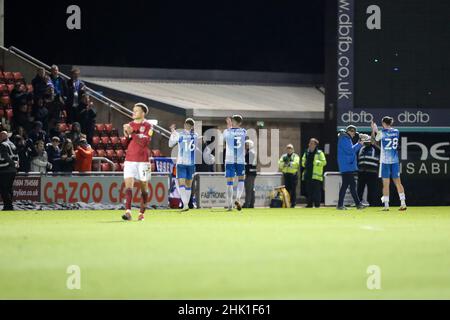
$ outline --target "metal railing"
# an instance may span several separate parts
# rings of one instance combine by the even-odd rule
[[[102,104],[118,112],[127,117],[132,118],[132,111],[124,106],[114,101],[93,89],[87,86],[85,86],[86,91],[96,100]],[[50,72],[51,68],[50,66],[32,56],[17,48],[13,46],[11,46],[5,50],[15,55],[23,60],[36,66],[44,68],[48,72]],[[156,124],[153,124],[153,129],[155,132],[168,139],[172,133],[170,131]],[[61,72],[59,72],[62,78],[67,80],[71,77]]]

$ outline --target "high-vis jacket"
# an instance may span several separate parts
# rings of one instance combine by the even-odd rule
[[[19,160],[16,146],[8,139],[0,143],[0,170],[15,170],[16,164],[15,166],[15,162],[18,162]]]
[[[297,174],[299,170],[300,164],[300,157],[295,153],[293,153],[289,156],[287,153],[282,155],[279,161],[279,168],[282,173]]]
[[[318,149],[315,153],[313,163],[312,179],[320,181],[323,181],[323,169],[326,165],[327,163],[325,155],[323,151],[319,150]],[[302,167],[306,169],[306,163],[308,150],[307,152],[306,150],[302,157]],[[305,170],[302,175],[302,180],[304,180]]]

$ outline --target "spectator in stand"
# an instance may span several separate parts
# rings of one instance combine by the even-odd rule
[[[51,68],[51,72],[50,79],[53,85],[55,98],[59,102],[64,105],[65,104],[67,88],[66,83],[63,78],[59,75],[59,69],[57,65],[52,65]]]
[[[83,172],[92,171],[93,150],[89,144],[88,143],[85,135],[82,135],[80,139],[80,143],[75,152],[76,156],[75,169],[75,171]]]
[[[95,124],[96,112],[93,108],[93,103],[90,99],[89,94],[83,94],[78,110],[78,115],[82,132],[86,134],[88,143],[92,145],[92,137],[94,136],[95,128]]]
[[[72,127],[71,131],[66,132],[65,137],[66,138],[70,139],[72,141],[74,148],[78,148],[77,147],[79,144],[81,136],[82,135],[80,123],[76,122],[75,121],[72,125]]]
[[[48,157],[48,161],[52,164],[52,170],[53,172],[57,172],[61,171],[60,168],[61,155],[60,142],[60,138],[57,136],[53,136],[51,142],[52,143],[47,144],[47,149],[46,149]]]
[[[44,68],[40,68],[37,70],[37,74],[36,76],[32,81],[33,90],[34,98],[36,99],[41,98],[46,94],[48,86],[52,86],[52,84],[48,76],[47,76]]]
[[[32,110],[32,115],[35,121],[40,121],[43,125],[43,130],[48,133],[48,124],[49,112],[46,106],[45,102],[43,98],[40,98],[36,100]]]
[[[70,139],[66,138],[66,139],[62,147],[61,155],[60,168],[61,172],[72,172],[74,169],[74,163],[76,158],[72,142]]]
[[[47,171],[52,169],[52,165],[48,160],[47,153],[45,150],[45,144],[43,140],[40,140],[35,143],[35,154],[33,158],[32,158],[30,171],[33,172],[46,173]]]
[[[17,151],[19,158],[19,166],[18,171],[21,172],[28,172],[30,171],[31,163],[31,157],[33,153],[33,146],[28,139],[24,139],[24,137],[18,134],[14,136],[14,141],[13,141],[17,149]]]
[[[76,112],[81,101],[81,97],[85,92],[85,86],[83,82],[79,79],[80,71],[77,67],[71,70],[71,78],[67,81],[66,85],[67,89],[66,110],[67,110],[68,122],[72,123],[79,120]]]
[[[61,127],[62,123],[57,123],[54,127],[49,130],[49,136],[54,137],[55,137],[59,138],[59,143],[63,143],[65,139],[64,134],[64,133],[60,131],[62,130]]]
[[[33,126],[31,131],[29,134],[29,140],[30,138],[33,142],[33,144],[40,140],[44,141],[45,144],[48,140],[46,132],[43,130],[43,126],[42,122],[38,121],[33,122]]]
[[[26,91],[26,87],[20,82],[16,82],[14,88],[11,92],[10,94],[11,106],[13,110],[14,114],[18,108],[23,105],[27,105],[28,101],[32,99],[32,95],[30,94]]]
[[[31,130],[32,126],[32,122],[30,114],[28,111],[28,105],[26,104],[21,104],[17,109],[13,110],[12,128],[13,127],[15,131],[16,129],[20,127],[24,128],[25,131],[28,132]]]

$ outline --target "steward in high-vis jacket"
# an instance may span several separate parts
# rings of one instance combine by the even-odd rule
[[[284,181],[285,186],[290,196],[291,203],[291,207],[294,208],[296,204],[296,191],[298,180],[298,175],[300,164],[300,157],[294,152],[294,148],[292,144],[288,144],[286,148],[287,153],[282,155],[279,161],[279,170],[283,173]]]
[[[5,130],[0,133],[0,193],[3,200],[3,211],[13,210],[13,183],[16,175],[19,159],[17,154],[17,150],[15,146],[8,138],[8,134]]]
[[[323,168],[327,165],[326,158],[324,152],[318,149],[319,142],[316,138],[311,138],[308,145],[308,149],[304,153],[302,157],[302,168],[304,168],[302,176],[302,180],[305,182],[305,186],[307,198],[307,208],[312,208],[313,204],[316,208],[320,208],[322,188],[323,174]]]

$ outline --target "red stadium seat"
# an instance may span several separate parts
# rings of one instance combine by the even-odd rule
[[[121,168],[119,163],[114,163],[113,167],[114,165],[114,171],[121,171],[120,168]]]
[[[6,118],[10,121],[12,120],[13,116],[13,110],[11,109],[7,109],[6,112]]]
[[[111,143],[110,140],[110,138],[106,136],[102,136],[104,137],[101,137],[101,142],[106,145]]]
[[[12,72],[4,72],[3,75],[3,77],[6,83],[14,83],[14,76]]]
[[[109,163],[102,163],[101,166],[101,171],[111,171],[111,167]]]
[[[116,152],[116,156],[119,158],[121,158],[125,156],[125,154],[124,150],[120,149],[117,149]]]
[[[119,137],[115,136],[113,136],[113,138],[112,136],[110,140],[111,144],[112,144],[117,147],[120,145],[120,141]]]
[[[96,147],[100,142],[100,137],[98,136],[93,136],[92,139],[92,143],[94,147],[95,149]]]
[[[3,94],[6,90],[7,92],[7,85],[3,84],[0,84],[0,94]]]
[[[121,144],[123,149],[126,149],[128,145],[128,138],[124,137],[120,137]]]
[[[98,149],[97,151],[98,157],[106,157],[106,151],[103,149]]]
[[[95,127],[96,131],[101,132],[103,132],[105,127],[104,124],[96,124]]]
[[[113,125],[110,123],[106,124],[104,124],[104,131],[108,133],[108,134],[111,133],[112,129],[113,131]]]
[[[92,164],[92,171],[100,171],[100,163],[97,161],[93,161]]]
[[[14,72],[13,75],[13,77],[16,82],[18,81],[22,82],[24,79],[23,75],[19,72]]]
[[[106,150],[106,154],[109,159],[115,158],[116,157],[116,153],[115,150],[109,149],[110,150]]]
[[[7,84],[7,89],[8,93],[11,93],[13,90],[15,86],[14,84]]]
[[[9,106],[10,104],[10,97],[8,95],[4,95],[0,97],[0,101],[1,105],[5,106]]]

